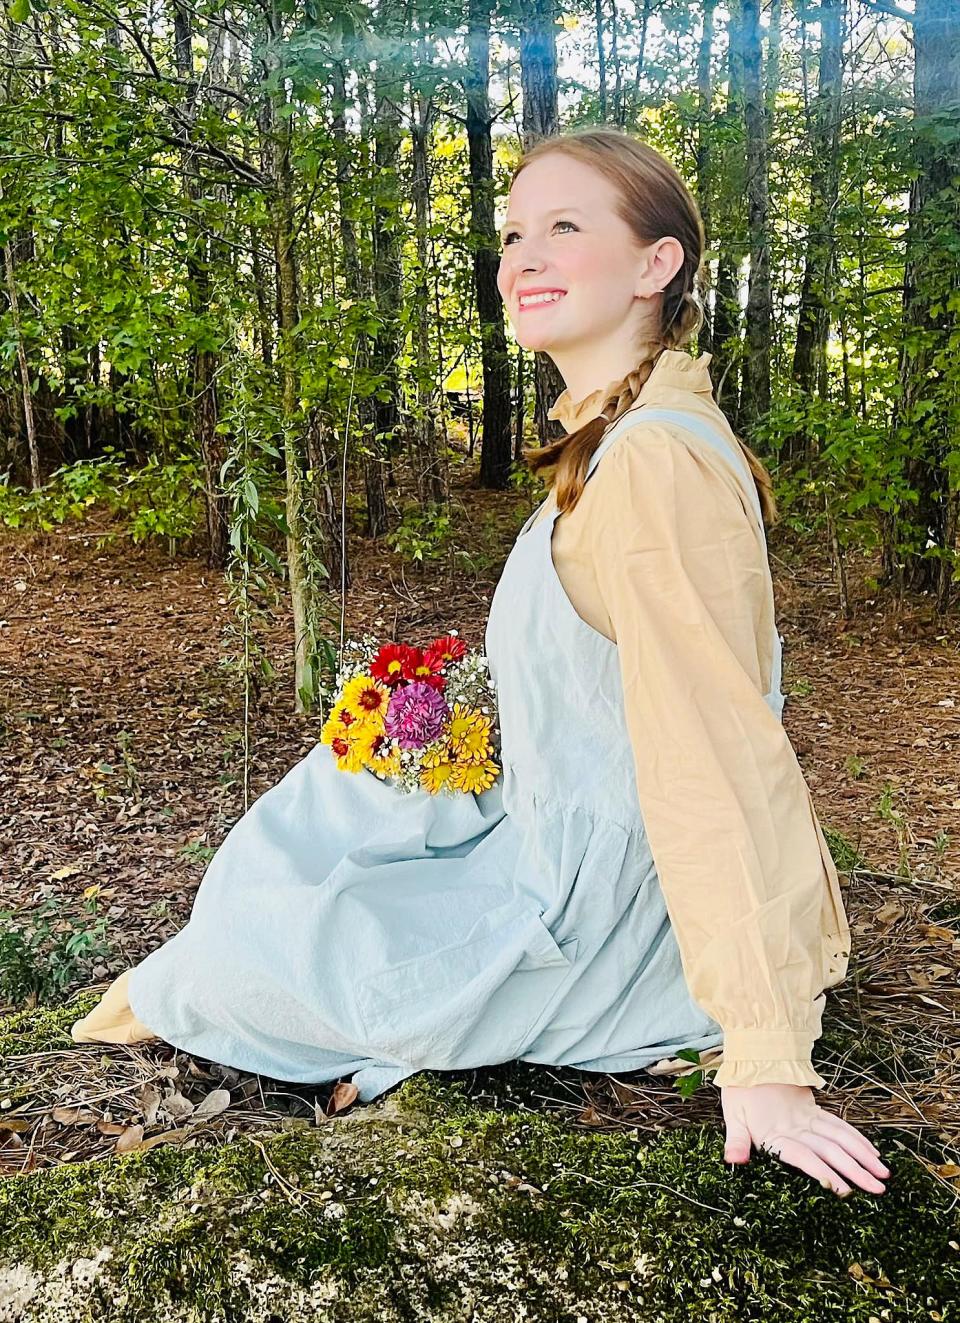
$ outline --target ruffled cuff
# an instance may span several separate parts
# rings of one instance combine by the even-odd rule
[[[711,1080],[719,1088],[727,1086],[748,1087],[760,1084],[783,1083],[825,1088],[825,1081],[814,1069],[810,1063],[788,1060],[740,1061],[727,1062],[725,1059]]]
[[[786,1083],[821,1088],[826,1087],[826,1081],[812,1066],[811,1058],[814,1036],[809,1031],[740,1029],[724,1031],[722,1063],[712,1079],[717,1087],[731,1086],[744,1087],[766,1083]]]

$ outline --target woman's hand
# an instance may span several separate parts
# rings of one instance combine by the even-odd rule
[[[771,1083],[749,1086],[727,1086],[720,1089],[726,1131],[724,1161],[732,1163],[747,1163],[751,1155],[751,1144],[772,1152],[783,1161],[804,1171],[841,1196],[851,1194],[851,1183],[873,1193],[882,1194],[886,1189],[881,1180],[891,1174],[880,1159],[878,1149],[851,1125],[839,1117],[820,1108],[814,1099],[812,1087],[790,1084]]]

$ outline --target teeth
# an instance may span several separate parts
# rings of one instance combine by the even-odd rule
[[[530,296],[521,296],[520,301],[520,306],[525,307],[545,303],[557,301],[564,296],[560,291]]]

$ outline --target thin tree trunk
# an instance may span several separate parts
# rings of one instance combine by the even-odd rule
[[[510,366],[503,317],[502,301],[496,284],[499,256],[495,219],[492,125],[489,97],[491,0],[469,0],[467,47],[468,54],[464,83],[467,108],[466,123],[469,153],[471,206],[470,235],[474,253],[474,282],[481,341],[483,388],[480,478],[480,486],[501,490],[507,488],[511,464],[511,429]]]
[[[399,103],[404,91],[397,59],[386,57],[378,60],[374,76],[375,109],[374,128],[374,158],[376,174],[373,217],[373,261],[374,293],[380,321],[372,349],[372,368],[386,378],[387,400],[371,399],[375,429],[363,461],[367,504],[367,535],[376,539],[388,530],[388,517],[384,479],[386,463],[390,487],[397,485],[391,462],[397,448],[398,402],[401,392],[397,365],[401,349],[399,320],[402,291],[402,265],[399,236],[401,226],[398,163],[401,136]],[[378,11],[378,31],[402,49],[409,37],[403,30],[403,12],[397,0],[383,0]]]
[[[595,0],[594,11],[596,34],[597,62],[599,85],[599,110],[601,123],[605,123],[607,119],[607,85],[605,39],[603,5],[603,0]]]
[[[41,484],[39,456],[29,368],[20,314],[11,238],[3,247],[5,273],[11,313],[17,345],[17,357],[21,383],[23,412],[27,439],[28,455],[32,489],[36,490]]]
[[[744,363],[741,414],[747,429],[753,426],[769,412],[771,394],[770,371],[770,345],[772,329],[772,302],[768,189],[768,160],[765,103],[763,89],[759,16],[759,0],[742,0],[744,27],[744,109],[747,146],[747,190],[750,243],[750,275],[746,314],[746,354]]]
[[[278,89],[263,95],[259,116],[261,135],[261,167],[273,182],[271,201],[271,225],[277,276],[278,354],[281,377],[281,406],[286,493],[285,500],[287,565],[294,630],[294,700],[297,713],[309,710],[315,698],[313,641],[311,636],[312,604],[304,547],[304,477],[300,443],[297,434],[299,392],[299,283],[295,242],[295,225],[291,155],[292,137],[292,115],[278,113],[287,105],[282,83]],[[271,65],[278,58],[271,53],[267,58]]]
[[[811,394],[816,383],[822,399],[826,394],[826,351],[830,326],[829,304],[833,293],[835,265],[835,220],[839,186],[840,113],[842,82],[843,17],[845,0],[822,0],[820,11],[821,40],[818,88],[810,131],[812,161],[807,249],[800,299],[792,376],[802,390]]]
[[[716,0],[704,0],[701,36],[698,49],[697,75],[698,93],[698,126],[696,152],[696,195],[705,231],[706,251],[711,249],[713,238],[713,225],[711,208],[712,170],[711,136],[712,132],[712,88],[711,63],[714,29],[714,13]],[[710,276],[709,264],[705,263],[700,289],[700,296],[704,311],[704,320],[698,335],[698,347],[703,353],[713,352],[712,315],[708,299]]]
[[[540,139],[555,136],[559,131],[556,34],[554,8],[550,0],[534,0],[522,25],[520,44],[521,80],[523,107],[522,130],[522,149],[527,152]],[[534,351],[534,378],[535,388],[534,421],[537,435],[542,445],[565,434],[558,420],[548,419],[547,413],[566,385],[552,359],[543,351]]]
[[[712,376],[717,402],[723,407],[735,429],[740,428],[740,342],[741,334],[740,269],[744,249],[742,203],[746,185],[745,154],[742,145],[743,109],[743,22],[739,7],[734,3],[729,12],[726,104],[718,125],[718,140],[721,163],[716,176],[724,185],[715,210],[716,244],[719,250],[712,334],[713,347]]]
[[[417,283],[414,297],[418,330],[416,350],[417,358],[417,417],[414,430],[415,440],[414,471],[421,503],[446,501],[446,487],[438,441],[437,417],[433,395],[433,370],[431,358],[431,314],[429,281],[430,171],[428,151],[435,109],[433,98],[414,88],[411,118],[412,156],[412,192],[414,205],[417,260]],[[418,40],[420,70],[427,69],[429,61],[426,41],[421,33]]]
[[[194,347],[193,355],[194,430],[203,463],[209,565],[220,570],[226,566],[229,550],[228,500],[220,481],[220,472],[226,456],[225,438],[218,432],[219,410],[216,382],[219,357],[212,349]],[[185,260],[191,312],[197,321],[209,314],[213,294],[209,272],[213,257],[207,237],[191,216],[201,199],[202,190],[197,178],[194,149],[189,130],[182,131],[181,166],[184,194],[187,205]],[[192,125],[197,106],[198,86],[194,75],[192,45],[192,8],[180,0],[173,0],[175,62],[178,76],[186,86],[183,110],[185,119]]]

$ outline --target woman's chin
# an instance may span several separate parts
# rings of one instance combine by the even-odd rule
[[[523,350],[534,352],[549,352],[553,339],[545,330],[539,334],[526,328],[522,328],[514,331],[518,343]]]

